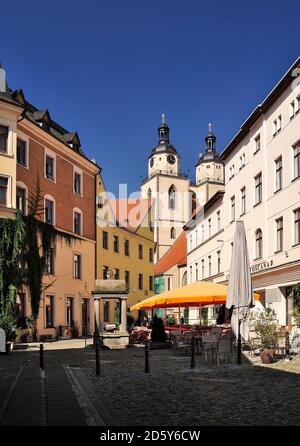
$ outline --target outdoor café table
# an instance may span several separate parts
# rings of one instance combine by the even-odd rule
[[[165,330],[170,331],[179,331],[183,332],[186,331],[190,331],[191,329],[186,327],[182,327],[170,326],[164,326]]]

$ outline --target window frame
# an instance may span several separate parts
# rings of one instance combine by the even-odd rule
[[[44,150],[44,178],[52,183],[56,183],[56,153],[45,147]],[[53,178],[47,176],[47,157],[52,159],[53,161]]]
[[[44,198],[44,222],[51,225],[55,227],[56,225],[56,206],[55,199],[50,195],[45,195]],[[53,206],[52,211],[53,217],[53,221],[52,223],[48,223],[46,220],[46,201],[52,202]]]

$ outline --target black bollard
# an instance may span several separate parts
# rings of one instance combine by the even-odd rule
[[[95,334],[94,337],[95,352],[96,368],[96,376],[100,375],[101,370],[100,369],[100,341],[99,343],[100,338],[99,334]]]
[[[40,368],[41,378],[45,378],[44,361],[44,351],[43,344],[40,344]]]
[[[148,340],[146,340],[145,343],[145,373],[150,373],[149,357],[149,353]]]
[[[195,340],[193,335],[191,342],[191,367],[192,369],[195,368],[196,364],[195,355]]]
[[[240,365],[241,365],[242,361],[242,344],[240,328],[241,330],[241,324],[242,320],[240,319],[239,318],[238,325],[238,335],[237,356],[237,364]]]

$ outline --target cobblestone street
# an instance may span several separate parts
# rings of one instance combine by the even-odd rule
[[[13,351],[9,356],[0,356],[0,396],[1,400],[0,417],[2,425],[128,425],[156,426],[171,425],[191,426],[214,425],[300,425],[300,412],[295,402],[300,399],[300,359],[298,358],[288,363],[282,362],[268,366],[254,365],[245,360],[241,367],[225,363],[219,366],[212,364],[206,365],[199,355],[196,359],[196,369],[190,369],[190,358],[186,356],[173,357],[169,350],[158,350],[150,351],[150,374],[144,374],[144,355],[143,348],[134,348],[126,350],[101,351],[101,376],[95,377],[94,350],[90,347],[84,348],[84,340],[45,343],[45,361],[46,379],[43,385],[39,375],[39,360],[38,345],[33,345],[26,350]],[[28,411],[29,392],[33,409]]]

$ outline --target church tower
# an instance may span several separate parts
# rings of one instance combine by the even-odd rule
[[[216,137],[212,131],[212,127],[209,123],[209,130],[205,140],[206,149],[204,154],[200,154],[198,162],[195,167],[196,168],[195,177],[195,184],[192,188],[198,197],[199,201],[203,203],[207,202],[217,190],[223,190],[224,186],[224,164],[219,158],[216,147]]]
[[[170,131],[169,127],[165,122],[165,116],[163,113],[161,125],[158,128],[158,143],[152,150],[148,160],[148,178],[141,183],[141,196],[145,198],[149,198],[153,199],[152,212],[152,218],[154,234],[154,239],[156,243],[155,263],[159,261],[182,232],[184,224],[189,221],[191,214],[191,204],[190,181],[187,175],[182,174],[180,170],[180,156],[176,149],[170,142]]]

